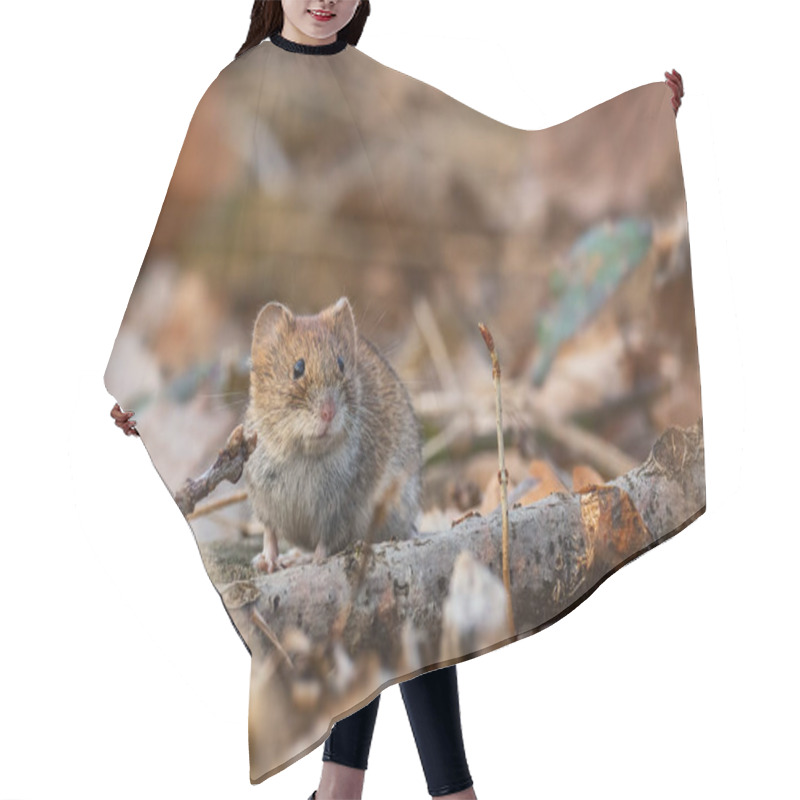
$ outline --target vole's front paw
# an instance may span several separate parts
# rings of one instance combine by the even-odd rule
[[[276,556],[262,552],[252,559],[251,563],[254,569],[259,572],[270,573],[274,572],[278,567],[278,560]]]
[[[272,573],[279,567],[279,553],[277,537],[273,527],[267,526],[264,533],[264,538],[262,552],[252,559],[252,566],[259,572]]]

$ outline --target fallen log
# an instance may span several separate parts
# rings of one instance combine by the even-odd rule
[[[615,569],[686,526],[705,510],[704,454],[701,419],[688,429],[670,428],[656,441],[646,462],[605,485],[590,484],[580,492],[558,492],[532,504],[510,509],[510,579],[516,631],[494,630],[476,638],[466,636],[464,652],[447,651],[448,659],[457,659],[471,652],[494,635],[498,647],[510,639],[535,632],[570,610]],[[442,615],[458,554],[467,549],[481,566],[502,582],[501,518],[499,510],[486,517],[471,517],[450,530],[420,534],[410,541],[381,543],[370,547],[365,570],[342,635],[343,648],[353,657],[363,648],[379,651],[383,664],[391,670],[407,659],[399,632],[406,623],[413,626],[419,644],[419,660],[427,665],[439,660],[443,622]],[[228,562],[241,561],[241,569],[227,575],[243,577],[218,587],[232,617],[253,653],[265,653],[274,646],[251,619],[252,605],[280,639],[286,628],[300,628],[312,643],[328,640],[340,609],[350,602],[363,555],[360,542],[318,566],[304,565],[257,577],[248,566],[251,547],[241,546],[242,553],[227,556]],[[203,558],[212,563],[220,554],[206,545]]]
[[[331,722],[362,707],[389,684],[487,652],[543,629],[573,609],[619,567],[681,530],[706,510],[702,418],[690,428],[669,428],[655,443],[644,463],[604,485],[587,484],[578,492],[559,491],[529,505],[509,509],[509,565],[515,631],[509,631],[502,575],[502,530],[500,509],[487,516],[469,517],[452,528],[436,533],[423,532],[410,541],[378,543],[364,550],[361,542],[317,565],[301,565],[258,577],[248,563],[259,543],[204,545],[200,550],[233,621],[253,654],[250,706],[250,722],[268,717],[287,721],[277,728],[250,727],[252,750],[264,758],[264,766],[307,753],[329,734]]]

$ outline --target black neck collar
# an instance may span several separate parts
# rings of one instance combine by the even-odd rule
[[[279,32],[276,32],[269,37],[271,42],[282,49],[292,52],[319,55],[325,55],[337,53],[343,50],[347,45],[346,39],[342,38],[338,39],[333,42],[322,45],[310,45],[297,43],[282,36]]]

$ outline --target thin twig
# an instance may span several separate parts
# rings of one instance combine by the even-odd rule
[[[446,449],[463,434],[468,427],[463,414],[458,414],[448,426],[424,443],[422,451],[423,463],[426,464]]]
[[[225,480],[235,483],[241,478],[245,462],[255,449],[257,438],[256,432],[245,437],[243,425],[239,424],[230,434],[225,445],[219,452],[214,464],[210,467],[197,479],[187,479],[186,484],[176,493],[174,498],[182,513],[186,516],[194,511],[197,502],[210,494],[218,484]]]
[[[451,528],[456,526],[460,524],[469,518],[476,517],[482,517],[481,513],[475,509],[471,509],[461,516],[451,521]]]
[[[415,303],[413,309],[416,321],[430,351],[433,363],[443,389],[449,389],[454,390],[459,385],[454,367],[448,354],[444,340],[428,300],[423,296]]]
[[[483,323],[479,323],[479,329],[491,356],[493,368],[492,372],[496,393],[496,416],[499,462],[498,478],[501,491],[503,573],[503,580],[506,591],[507,605],[507,616],[509,631],[512,635],[516,629],[514,622],[510,579],[508,533],[508,508],[507,497],[508,473],[505,466],[503,428],[502,423],[502,404],[500,384],[501,370],[492,335]]]
[[[275,633],[260,613],[257,608],[251,608],[251,618],[253,622],[272,643],[285,660],[290,668],[294,670],[294,665],[289,655],[283,647]]]
[[[211,501],[197,508],[186,516],[187,519],[193,519],[211,513],[229,505],[241,502],[247,499],[248,495],[246,491],[239,491],[225,497]]]
[[[602,473],[616,475],[631,471],[639,462],[611,443],[565,419],[560,419],[547,409],[524,382],[509,380],[506,384],[506,396],[521,424],[532,430],[538,430],[567,448],[573,455],[575,459],[590,462]],[[463,407],[454,393],[424,392],[414,396],[415,413],[421,420],[436,420],[457,415]],[[489,415],[477,415],[473,412],[471,420],[473,428],[472,435],[476,440],[481,432],[490,428]],[[428,461],[442,449],[443,438],[437,444],[438,451],[431,448],[426,453]]]

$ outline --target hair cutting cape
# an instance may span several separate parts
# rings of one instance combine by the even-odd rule
[[[334,722],[366,704],[387,686],[495,649],[538,631],[576,606],[617,568],[679,531],[706,509],[701,399],[685,195],[670,88],[662,81],[635,88],[548,129],[528,131],[502,124],[424,83],[385,66],[350,45],[334,53],[291,52],[266,39],[222,70],[197,105],[107,367],[104,384],[125,410],[134,410],[142,440],[158,472],[186,516],[211,581],[252,657],[249,720],[251,782],[261,782],[320,745]],[[249,400],[251,342],[257,313],[269,301],[280,301],[296,314],[314,315],[346,296],[359,330],[389,361],[411,398],[423,440],[422,499],[414,537],[404,541],[354,542],[316,564],[308,559],[267,574],[252,566],[263,542],[241,472],[249,448],[240,426]],[[500,477],[496,377],[499,383],[507,476],[506,537]],[[496,371],[478,323],[490,331],[500,364]],[[278,536],[283,556],[292,547]]]

